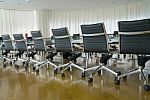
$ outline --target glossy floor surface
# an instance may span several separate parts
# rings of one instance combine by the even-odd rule
[[[41,70],[39,75],[35,75],[35,73],[31,71],[32,72],[27,72],[19,70],[19,72],[14,69],[16,68],[8,67],[5,69],[1,68],[0,71],[0,100],[150,100],[150,91],[148,92],[143,90],[143,81],[139,81],[138,79],[138,75],[133,75],[129,77],[127,81],[121,81],[121,82],[120,86],[116,86],[114,83],[114,77],[110,74],[106,72],[105,71],[103,76],[101,76],[95,75],[93,84],[88,84],[87,79],[81,79],[80,75],[80,71],[73,69],[73,72],[66,72],[66,78],[62,79],[60,74],[54,76],[50,68],[48,71],[45,67]]]

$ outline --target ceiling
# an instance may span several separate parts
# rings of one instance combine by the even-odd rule
[[[148,0],[0,0],[0,8],[11,9],[45,9],[58,10],[62,9],[67,10],[82,9],[87,8],[97,8],[101,7],[117,5],[122,4],[134,2],[143,1],[150,1]]]

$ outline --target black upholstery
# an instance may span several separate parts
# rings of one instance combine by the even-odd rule
[[[105,30],[104,25],[103,23],[97,23],[97,24],[81,25],[82,35],[83,33],[83,39],[84,51],[87,52],[98,52],[107,53],[108,51],[107,46],[107,42],[105,34]],[[96,34],[98,35],[93,35]]]
[[[50,38],[45,40],[45,45],[49,46],[54,44],[51,40]]]
[[[56,51],[61,52],[71,52],[72,50],[70,37],[68,31],[66,27],[65,28],[53,29],[52,30],[55,42],[55,45]]]
[[[69,35],[68,32],[68,31],[67,27],[63,27],[65,28],[52,29],[53,34],[54,38],[57,36],[62,36]]]
[[[120,21],[119,20],[118,25],[120,40],[120,53],[125,54],[133,54],[137,55],[138,63],[139,67],[140,66],[142,67],[135,68],[131,70],[131,68],[129,71],[122,75],[118,75],[120,76],[118,78],[120,83],[120,79],[119,78],[123,77],[123,78],[129,75],[135,74],[138,73],[142,74],[140,76],[144,81],[144,90],[149,91],[150,89],[150,85],[148,85],[148,79],[146,74],[148,74],[148,73],[144,71],[148,70],[143,68],[145,68],[145,64],[150,58],[150,57],[146,55],[149,55],[150,53],[150,19],[140,19],[142,20],[125,21]]]
[[[138,55],[138,65],[143,67],[142,68],[146,67],[145,66],[145,64],[150,58],[145,55],[150,54],[150,19],[144,19],[142,20],[126,21],[122,21],[118,22],[119,27],[120,43],[120,53],[127,54],[144,54],[142,55]],[[122,32],[124,33],[121,33]]]
[[[102,64],[107,65],[108,60],[112,57],[112,54],[102,54],[102,56],[100,60],[100,63],[104,63]]]
[[[120,53],[125,54],[150,54],[150,19],[143,19],[145,20],[141,20],[127,21],[122,21],[118,22],[119,27],[120,43]]]
[[[143,69],[145,67],[145,63],[150,59],[150,56],[142,55],[138,55],[138,64],[139,66],[143,66]]]
[[[12,43],[12,41],[9,35],[10,34],[4,34],[6,35],[2,35],[2,37],[4,45],[3,50],[9,51],[13,51],[14,49]]]
[[[150,29],[150,20],[148,19],[142,19],[144,20],[140,20],[128,21],[122,21],[118,22],[119,28],[119,32],[135,32],[146,31]]]
[[[132,35],[122,35],[124,34],[120,35],[120,53],[125,54],[150,54],[150,46],[149,48],[150,44],[150,34],[146,34]]]
[[[13,36],[15,40],[15,45],[17,50],[20,51],[27,51],[26,41],[24,39],[22,34],[13,34]]]
[[[40,31],[31,31],[31,33],[34,43],[34,47],[35,51],[45,51],[45,46],[44,41],[42,37],[42,33],[41,35]]]
[[[13,34],[14,39],[17,40],[23,40],[24,38],[22,34]]]
[[[118,36],[118,31],[114,31],[113,36]]]
[[[33,39],[34,41],[34,49],[37,51],[45,51],[45,47],[43,39],[42,38],[40,39]]]
[[[31,31],[32,38],[37,38],[42,37],[42,35],[40,31]]]
[[[0,39],[0,43],[3,42],[3,38],[1,36]]]
[[[75,40],[80,38],[80,34],[73,34],[73,37],[71,37]]]
[[[2,35],[2,39],[5,41],[6,40],[10,40],[11,39],[9,34],[4,34],[6,35]]]

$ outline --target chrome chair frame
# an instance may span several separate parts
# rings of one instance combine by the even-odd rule
[[[83,38],[84,52],[88,52],[86,53],[93,52],[97,52],[103,54],[109,54],[108,43],[107,43],[105,27],[104,28],[104,23],[99,23],[95,24],[91,24],[85,25],[81,25],[81,27]],[[107,65],[102,61],[99,62],[101,63],[97,66],[91,67],[92,68],[87,68],[88,63],[87,65],[88,58],[86,54],[86,67],[82,75],[83,76],[85,76],[86,72],[92,71],[88,80],[88,82],[91,82],[89,83],[93,82],[93,76],[97,71],[100,74],[102,74],[102,70],[105,70],[111,73],[117,77],[118,75],[118,73],[112,70],[105,66]],[[108,57],[107,62],[109,59]],[[109,58],[109,55],[108,56]]]
[[[141,20],[126,21],[122,21],[118,22],[119,29],[120,43],[120,53],[125,54],[134,54],[138,55],[138,63],[139,67],[134,69],[132,69],[125,73],[118,76],[118,79],[115,81],[120,84],[120,80],[121,78],[125,78],[126,79],[128,75],[130,75],[134,74],[139,73],[139,77],[141,80],[141,74],[144,80],[144,90],[149,91],[150,89],[150,85],[148,85],[148,80],[147,80],[145,75],[144,74],[144,70],[143,70],[145,66],[146,60],[147,62],[149,58],[145,56],[150,54],[150,47],[149,49],[150,41],[150,19],[143,19]],[[140,61],[143,60],[142,62]]]
[[[66,52],[75,53],[75,51],[73,51],[73,48],[70,35],[69,35],[67,27],[63,27],[65,28],[52,29],[53,35],[55,42],[55,48],[57,52]],[[76,57],[75,59],[72,55],[69,60],[69,63],[68,63],[61,65],[58,66],[59,70],[61,68],[65,68],[61,71],[62,77],[65,77],[64,71],[68,69],[69,67],[71,72],[72,71],[72,67],[74,67],[82,71],[83,72],[84,70],[85,69],[73,63],[73,60],[76,59]]]

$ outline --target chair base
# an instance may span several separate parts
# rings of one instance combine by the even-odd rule
[[[91,71],[93,72],[90,74],[89,73],[89,77],[88,81],[89,83],[93,82],[93,75],[94,75],[98,72],[99,75],[102,75],[103,74],[102,71],[103,70],[107,71],[116,76],[115,77],[119,76],[118,75],[118,72],[116,72],[110,69],[103,65],[98,65],[100,66],[91,67],[93,68],[88,68],[84,70],[84,73]]]
[[[59,70],[61,68],[65,68],[61,71],[62,77],[66,76],[64,75],[64,71],[68,69],[69,67],[71,72],[72,71],[72,67],[76,68],[82,71],[83,73],[85,69],[73,63],[72,62],[71,60],[69,63],[58,66]]]
[[[53,68],[54,66],[54,72],[56,75],[57,66],[48,60],[40,62],[36,62],[36,64],[34,64],[34,65],[36,72],[40,73],[38,72],[40,71],[36,71],[42,68],[44,66],[50,64]]]
[[[10,66],[13,66],[15,62],[16,58],[11,58],[3,56],[4,57],[1,57],[2,62],[3,60],[3,68],[6,68],[7,66],[6,62],[7,63],[8,60],[10,63],[9,62]]]
[[[120,79],[126,77],[127,79],[127,76],[134,74],[139,73],[139,77],[141,81],[141,76],[143,78],[144,82],[144,87],[143,87],[145,91],[149,91],[150,89],[150,85],[148,85],[148,78],[146,78],[146,76],[144,74],[143,69],[139,67],[140,68],[138,68],[131,70],[128,72],[124,74],[120,75],[117,77],[117,81],[120,81]],[[116,85],[121,85],[119,84],[118,84]]]

